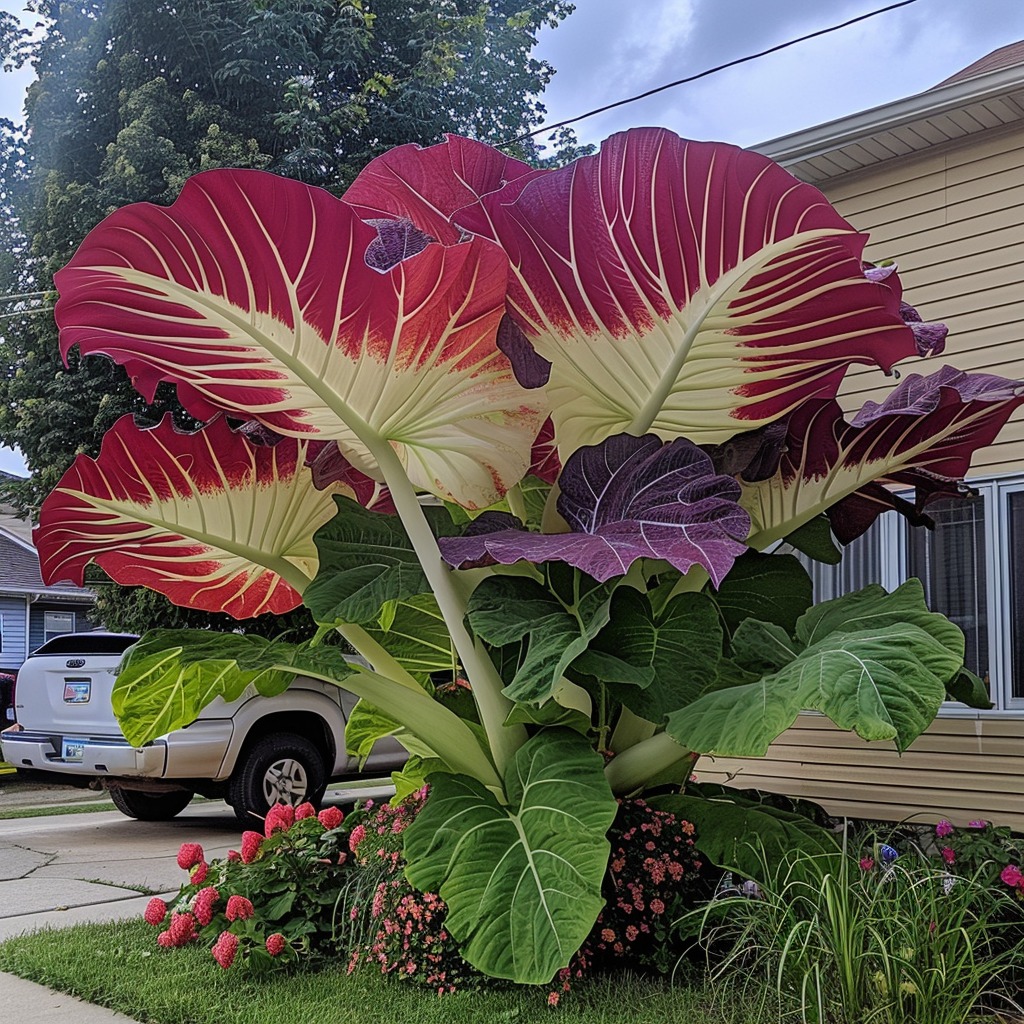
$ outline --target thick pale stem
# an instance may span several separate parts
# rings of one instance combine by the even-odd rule
[[[423,689],[413,676],[405,669],[371,636],[361,626],[350,624],[341,624],[336,627],[338,632],[369,664],[375,673],[393,680],[419,692]]]
[[[656,733],[657,725],[633,713],[624,705],[621,710],[609,743],[609,749],[614,753],[619,754],[639,743],[650,738]]]
[[[693,754],[677,743],[663,731],[633,746],[614,757],[605,768],[606,779],[616,795],[626,795],[641,789],[647,781],[676,764],[686,759],[692,759]]]
[[[673,588],[669,598],[684,593],[693,593],[701,591],[710,579],[708,572],[703,566],[693,565],[679,580]]]
[[[503,775],[515,752],[525,743],[527,736],[524,726],[504,726],[513,705],[502,693],[503,681],[480,643],[471,636],[465,625],[466,605],[453,581],[452,572],[442,560],[438,546],[404,468],[389,442],[371,436],[362,438],[375,458],[389,488],[398,513],[436,600],[463,667],[466,672],[499,775]]]

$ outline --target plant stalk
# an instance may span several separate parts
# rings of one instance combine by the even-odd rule
[[[628,748],[614,757],[604,769],[606,778],[614,794],[618,796],[628,795],[642,788],[648,780],[676,763],[693,755],[665,733],[661,732]]]

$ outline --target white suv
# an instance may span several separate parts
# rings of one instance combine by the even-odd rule
[[[379,740],[363,769],[345,752],[344,730],[355,696],[332,685],[301,676],[283,694],[269,699],[249,690],[230,704],[219,698],[204,709],[196,721],[140,747],[131,746],[120,731],[111,707],[111,694],[122,653],[138,638],[132,635],[93,632],[56,636],[33,653],[19,671],[14,698],[15,725],[0,733],[0,757],[16,767],[57,773],[83,780],[99,779],[123,814],[143,820],[168,820],[185,808],[195,794],[225,798],[243,823],[251,825],[275,803],[319,802],[329,781],[364,774],[379,776],[402,766],[407,754],[393,739]]]

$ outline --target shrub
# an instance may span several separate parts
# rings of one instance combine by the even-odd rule
[[[310,804],[272,808],[265,821],[265,835],[250,831],[243,833],[241,854],[232,850],[226,859],[207,863],[199,844],[183,843],[177,860],[191,875],[170,907],[157,897],[151,900],[144,915],[146,922],[162,929],[157,940],[160,947],[171,948],[195,942],[210,946],[213,957],[226,969],[237,963],[256,969],[287,966],[304,956],[326,956],[335,952],[334,914],[349,881],[348,831],[342,827],[341,811],[328,807],[317,816]]]

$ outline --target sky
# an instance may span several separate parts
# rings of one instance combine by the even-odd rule
[[[1024,39],[1024,0],[917,0],[905,6],[575,124],[580,142],[597,143],[616,131],[637,125],[661,125],[689,138],[730,142],[749,146],[922,92],[998,47]],[[554,30],[543,29],[536,54],[557,70],[543,97],[550,124],[891,5],[891,0],[657,0],[576,0],[576,11]],[[33,75],[28,70],[0,75],[0,115],[19,121],[24,90]],[[0,448],[0,470],[27,472],[18,454]],[[22,14],[23,4],[16,0],[0,0],[0,10]]]

